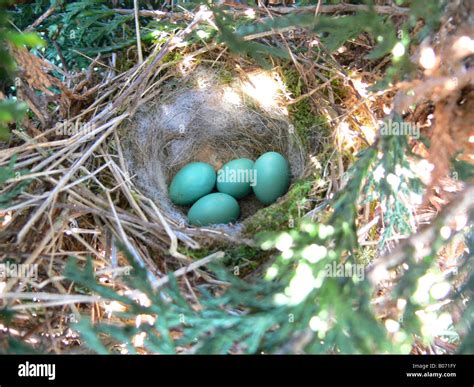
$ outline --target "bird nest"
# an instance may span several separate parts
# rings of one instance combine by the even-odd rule
[[[299,183],[311,176],[300,201],[310,205],[297,208],[297,216],[310,215],[315,204],[325,197],[310,197],[314,191],[329,195],[340,186],[344,166],[341,158],[322,165],[319,154],[330,132],[336,133],[342,122],[358,125],[372,120],[372,114],[365,104],[359,105],[356,124],[335,97],[356,98],[357,92],[351,83],[339,83],[337,93],[333,88],[334,80],[345,76],[330,58],[320,72],[314,72],[314,61],[293,53],[299,64],[274,62],[271,70],[263,70],[247,58],[233,56],[221,45],[180,47],[179,59],[171,54],[179,45],[156,46],[145,61],[119,73],[114,68],[113,63],[98,75],[91,75],[93,67],[104,64],[95,60],[83,79],[66,86],[51,74],[53,68],[25,50],[18,56],[24,79],[42,79],[43,85],[53,85],[63,93],[58,99],[54,121],[42,108],[35,109],[45,130],[22,134],[25,142],[2,151],[2,161],[8,161],[15,154],[18,168],[30,169],[34,183],[4,210],[8,216],[0,242],[16,255],[28,250],[28,262],[37,262],[43,252],[58,253],[83,251],[116,264],[119,254],[115,246],[120,241],[154,276],[166,271],[171,262],[192,262],[187,252],[206,246],[225,243],[253,245],[254,232],[263,230],[275,220],[288,227],[288,213],[294,210],[296,190],[300,189]],[[287,157],[291,170],[291,183],[288,193],[271,206],[264,208],[252,195],[240,201],[242,213],[236,224],[196,228],[187,223],[186,208],[172,205],[167,193],[170,180],[182,166],[193,161],[205,161],[217,168],[231,159],[247,157],[254,160],[267,151],[276,151]],[[325,121],[312,120],[295,123],[293,114],[299,105],[304,105],[304,112],[312,117],[325,117]],[[310,44],[303,33],[293,39]],[[171,258],[157,262],[155,252]],[[283,37],[271,36],[276,45]],[[298,86],[290,90],[288,83]],[[31,181],[26,175],[21,181]]]
[[[269,151],[279,152],[289,160],[293,182],[303,175],[306,157],[302,142],[290,121],[285,106],[285,86],[276,72],[256,70],[240,78],[236,73],[231,82],[224,82],[213,68],[200,67],[186,76],[163,85],[161,94],[137,110],[135,114],[122,125],[121,135],[124,145],[124,156],[127,162],[128,173],[133,176],[134,183],[174,222],[184,227],[189,227],[185,215],[187,209],[173,205],[168,197],[168,185],[178,170],[190,162],[199,161],[211,164],[216,170],[230,160],[243,157],[255,160],[262,154]],[[241,220],[248,218],[264,206],[252,195],[241,201]],[[216,230],[235,236],[243,230],[240,221],[235,224],[214,226],[209,230],[201,230],[212,238],[217,235]]]
[[[180,30],[165,43],[159,43],[138,63],[117,55],[93,60],[88,70],[79,74],[65,74],[66,83],[54,77],[55,66],[19,47],[13,51],[19,69],[17,81],[19,99],[27,101],[34,115],[23,122],[24,131],[15,130],[13,138],[0,152],[0,163],[5,169],[1,194],[4,200],[0,223],[0,255],[28,265],[37,265],[36,278],[9,278],[1,284],[3,293],[14,297],[2,302],[2,306],[11,305],[23,313],[15,324],[25,339],[38,329],[38,321],[46,321],[49,327],[52,309],[60,324],[71,321],[68,311],[80,316],[79,305],[89,304],[91,316],[107,316],[96,306],[104,299],[86,294],[64,277],[66,258],[74,255],[82,265],[92,255],[93,273],[101,283],[109,285],[121,295],[136,295],[120,276],[129,270],[130,257],[144,267],[155,290],[178,276],[189,289],[189,298],[196,298],[193,286],[204,281],[217,287],[228,284],[217,280],[202,267],[245,246],[240,251],[258,250],[258,257],[274,253],[255,248],[254,231],[292,228],[291,217],[324,221],[326,203],[347,186],[346,172],[357,152],[376,141],[377,121],[386,116],[385,109],[392,104],[393,92],[371,93],[366,86],[380,78],[385,59],[376,66],[364,66],[366,49],[374,43],[363,34],[350,47],[332,55],[320,44],[315,50],[313,33],[296,29],[289,40],[288,32],[268,31],[247,36],[248,40],[258,39],[264,45],[288,48],[290,60],[272,59],[272,70],[262,70],[248,57],[231,55],[220,43],[181,45],[185,37],[200,21],[197,12],[186,29]],[[186,209],[172,205],[167,194],[169,182],[183,165],[193,161],[205,161],[217,168],[231,159],[243,157],[254,159],[268,151],[277,151],[287,158],[291,167],[292,181],[288,193],[266,209],[251,197],[241,200],[242,216],[236,224],[210,227],[193,227],[186,222]],[[459,73],[435,73],[425,82],[406,82],[402,87],[415,93],[401,93],[401,99],[395,101],[401,111],[419,101],[437,99],[436,123],[432,155],[447,161],[455,152],[460,136],[448,135],[446,128],[470,129],[470,120],[457,110],[474,111],[450,88],[441,93],[438,86],[456,78],[459,93],[473,77],[456,62],[447,62],[445,69]],[[371,204],[365,203],[359,238],[365,239],[382,214],[376,214],[370,222]],[[415,122],[428,119],[431,113],[430,102],[424,102],[411,118]],[[261,275],[250,252],[242,259],[253,275]],[[447,51],[444,57],[457,62],[459,58]],[[64,338],[50,345],[57,352]],[[449,50],[456,45],[450,40],[444,47]],[[129,254],[125,257],[118,247],[123,247]],[[330,6],[337,10],[350,5]],[[30,297],[35,302],[23,303]]]

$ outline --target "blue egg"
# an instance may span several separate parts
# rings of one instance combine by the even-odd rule
[[[188,219],[190,224],[198,226],[205,226],[215,224],[223,224],[237,221],[240,214],[240,208],[236,199],[229,195],[224,193],[212,193],[199,199],[190,209],[188,213]]]
[[[254,164],[256,185],[253,186],[253,190],[258,200],[264,204],[267,205],[274,203],[277,199],[286,193],[290,184],[290,170],[288,161],[280,154],[276,152],[267,152],[259,157]]]
[[[211,165],[203,162],[193,162],[183,167],[174,177],[169,187],[169,196],[172,202],[177,205],[191,205],[197,200],[211,192],[214,188],[216,181],[216,173]]]
[[[217,171],[217,189],[219,192],[226,193],[238,199],[240,199],[246,196],[252,192],[253,175],[254,171],[253,167],[254,163],[252,160],[245,158],[233,160],[224,165]]]

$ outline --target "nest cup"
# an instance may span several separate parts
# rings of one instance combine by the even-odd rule
[[[134,182],[169,218],[182,225],[187,225],[187,208],[174,205],[168,197],[168,186],[177,172],[188,163],[198,161],[209,163],[217,170],[228,161],[238,158],[256,159],[265,152],[276,151],[285,156],[290,164],[292,183],[302,176],[306,156],[301,142],[294,130],[284,107],[285,93],[284,86],[275,73],[259,71],[247,74],[246,78],[236,77],[230,82],[224,82],[214,70],[207,68],[200,68],[181,78],[174,78],[163,86],[160,95],[150,102],[140,107],[121,129],[125,140],[124,157]],[[205,229],[219,229],[231,235],[241,232],[241,221],[248,218],[264,207],[252,194],[240,201],[241,215],[237,224],[217,225]]]

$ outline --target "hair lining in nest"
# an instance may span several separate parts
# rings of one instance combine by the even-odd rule
[[[303,174],[305,159],[304,150],[287,117],[286,110],[281,103],[285,97],[284,86],[275,73],[259,71],[247,74],[247,79],[237,78],[227,85],[220,81],[214,70],[202,67],[173,84],[166,85],[161,95],[155,100],[139,108],[132,118],[122,127],[125,143],[124,155],[127,161],[130,175],[134,177],[135,184],[142,190],[172,219],[181,224],[187,224],[187,208],[175,206],[168,197],[168,186],[176,173],[186,164],[196,161],[207,162],[217,169],[230,160],[244,157],[255,160],[262,154],[269,151],[278,151],[289,160],[293,182]],[[240,220],[246,219],[264,206],[252,195],[239,201],[241,212]],[[241,229],[240,221],[235,224],[210,227],[235,236]]]

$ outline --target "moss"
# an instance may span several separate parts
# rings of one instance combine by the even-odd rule
[[[235,77],[233,74],[230,70],[225,68],[221,68],[217,73],[218,80],[223,84],[230,84],[233,80],[234,82]]]
[[[344,82],[341,78],[337,78],[331,81],[331,87],[335,95],[341,99],[341,101],[342,101],[347,98],[348,94],[348,88],[345,84],[344,86]]]
[[[242,278],[254,273],[273,256],[273,252],[261,250],[260,248],[246,245],[235,245],[225,250],[226,255],[223,263],[232,270],[233,274]],[[235,271],[238,267],[238,272]]]
[[[294,104],[289,105],[288,108],[289,117],[295,128],[295,132],[301,139],[305,147],[309,146],[309,141],[311,134],[312,128],[322,128],[324,132],[329,129],[326,118],[323,116],[314,114],[310,98],[305,98]],[[283,73],[283,79],[289,91],[290,91],[294,98],[300,97],[303,93],[302,89],[303,85],[299,76],[295,70],[285,70]]]
[[[287,194],[283,201],[275,203],[267,207],[262,209],[249,218],[244,221],[244,232],[252,235],[262,231],[273,231],[296,227],[299,223],[304,209],[307,205],[307,200],[313,185],[313,178],[308,178],[296,182]]]
[[[263,251],[258,248],[246,245],[239,245],[228,243],[227,244],[220,242],[222,243],[215,244],[211,247],[205,247],[195,250],[187,248],[182,246],[178,247],[178,251],[183,254],[196,260],[201,259],[205,257],[218,251],[225,251],[225,258],[224,260],[226,264],[230,263],[234,264],[238,262],[243,259],[247,259],[256,258]]]
[[[217,251],[219,250],[214,248],[213,249],[205,248],[196,249],[192,249],[182,246],[178,246],[178,252],[191,258],[197,260],[201,259]]]
[[[203,248],[196,250],[194,250],[180,246],[178,251],[193,259],[198,260],[218,251],[225,251],[225,256],[221,263],[233,271],[238,267],[239,276],[245,276],[259,267],[262,263],[266,262],[270,254],[268,251],[264,251],[256,247],[245,245],[226,244],[220,243],[219,245],[215,245],[211,248]]]

